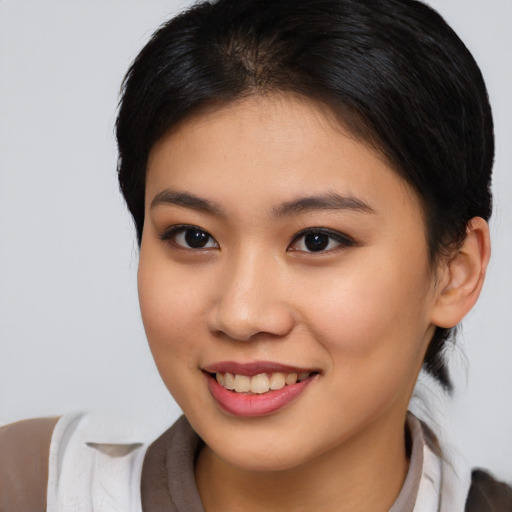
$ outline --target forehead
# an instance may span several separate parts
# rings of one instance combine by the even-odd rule
[[[419,206],[419,200],[407,184],[392,168],[380,153],[350,133],[329,109],[313,101],[289,95],[252,96],[238,102],[199,114],[187,120],[161,139],[153,148],[148,159],[146,197],[146,203],[151,202],[155,195],[168,187],[224,200],[247,204],[256,196],[268,203],[293,200],[297,195],[335,193],[358,196],[363,200],[381,197],[389,202],[411,201]]]

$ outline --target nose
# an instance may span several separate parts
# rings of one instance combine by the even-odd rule
[[[254,253],[244,255],[226,264],[222,271],[216,293],[215,300],[207,315],[207,321],[210,331],[216,334],[222,334],[234,340],[241,341],[250,341],[258,335],[265,335],[275,337],[284,337],[293,329],[294,321],[293,313],[286,290],[285,275],[278,262],[260,256]]]

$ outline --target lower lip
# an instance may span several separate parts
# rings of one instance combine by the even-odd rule
[[[288,385],[278,390],[270,391],[266,393],[249,395],[235,392],[228,390],[223,387],[209,374],[205,373],[210,392],[212,396],[222,409],[231,414],[242,417],[253,417],[269,415],[283,408],[299,396],[315,377],[310,377],[302,381],[292,385]]]

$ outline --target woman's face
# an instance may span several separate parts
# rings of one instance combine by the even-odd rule
[[[375,151],[351,137],[328,112],[314,103],[288,96],[254,97],[186,121],[152,149],[148,163],[145,222],[142,240],[138,281],[142,315],[150,347],[163,380],[196,431],[219,458],[241,468],[266,470],[291,468],[359,440],[375,438],[403,428],[404,414],[433,329],[430,318],[436,302],[433,271],[429,268],[422,210],[417,196]]]

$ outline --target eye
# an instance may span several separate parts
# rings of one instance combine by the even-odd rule
[[[203,249],[218,248],[218,245],[214,238],[206,231],[196,226],[188,225],[176,225],[166,230],[160,237],[163,240],[167,240],[178,246],[187,249]]]
[[[288,250],[314,253],[327,252],[335,249],[341,246],[347,247],[355,245],[355,242],[347,236],[335,231],[322,228],[309,228],[298,233],[290,245]]]

